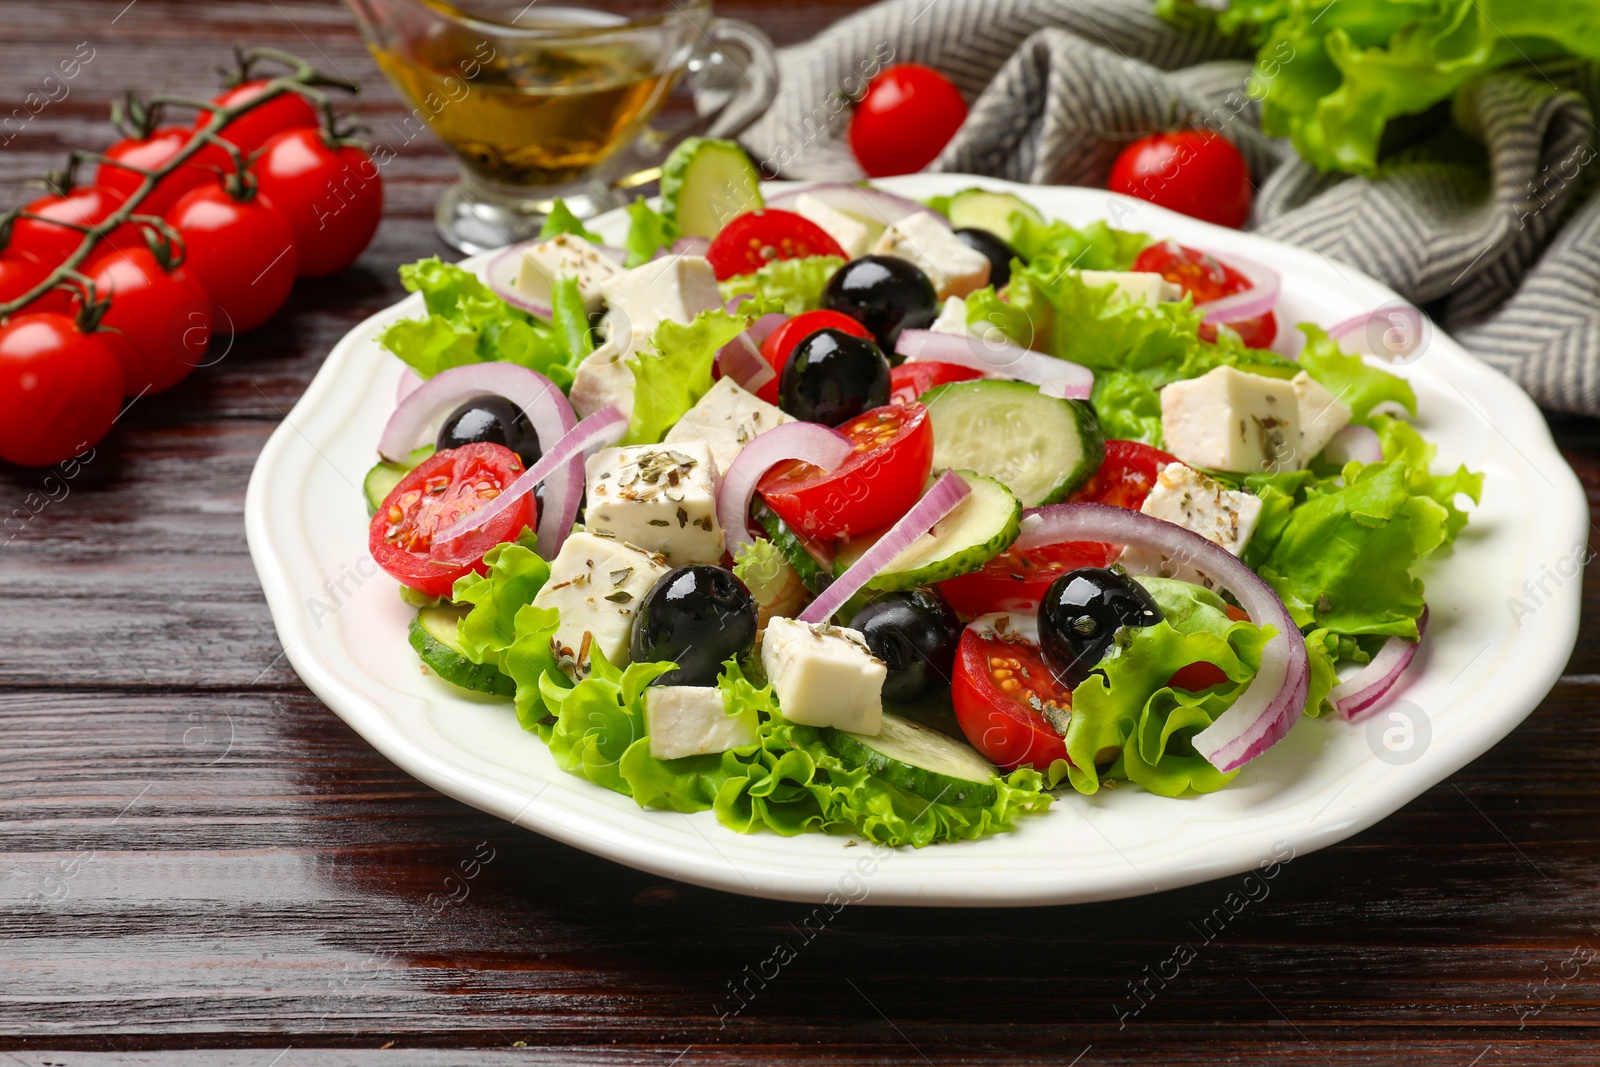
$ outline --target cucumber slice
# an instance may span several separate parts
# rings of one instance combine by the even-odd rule
[[[478,664],[466,657],[459,644],[458,622],[467,612],[467,608],[447,604],[422,609],[410,625],[408,636],[409,643],[426,666],[445,681],[464,689],[504,697],[513,697],[516,691],[516,683],[492,664]]]
[[[965,468],[1002,481],[1027,508],[1061,501],[1093,475],[1104,457],[1104,435],[1091,408],[1083,402],[1045,396],[1029,383],[997,380],[977,380],[939,385],[918,399],[928,408],[935,439],[934,468]]]
[[[880,732],[874,736],[846,732],[830,727],[820,730],[824,744],[837,756],[852,767],[864,767],[894,785],[929,801],[968,807],[981,807],[993,804],[999,798],[996,786],[997,768],[977,753],[971,746],[913,720],[885,711]]]
[[[369,516],[375,515],[382,502],[401,480],[413,469],[433,454],[434,446],[424,446],[411,453],[406,464],[395,464],[380,462],[369,471],[364,480],[363,489]]]
[[[1013,194],[993,192],[977,188],[973,188],[954,194],[950,200],[948,213],[953,229],[973,227],[989,231],[1008,243],[1013,241],[1021,227],[1017,214],[1034,223],[1042,225],[1046,221],[1037,209]]]
[[[760,175],[743,149],[734,141],[690,137],[676,147],[663,164],[660,186],[663,214],[674,222],[681,236],[714,237],[733,217],[761,208],[764,202],[759,191]]]
[[[869,590],[904,590],[939,582],[976,570],[1010,546],[1019,535],[1022,505],[1002,483],[966,470],[958,472],[972,491],[952,512],[901,553],[866,584]],[[833,571],[837,576],[858,559],[877,537],[862,537],[839,546]]]
[[[832,580],[832,575],[826,566],[813,555],[802,538],[798,535],[764,503],[757,499],[752,506],[752,513],[778,551],[795,571],[808,591],[815,595],[823,591]]]

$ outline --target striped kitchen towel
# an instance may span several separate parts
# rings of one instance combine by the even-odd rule
[[[1103,186],[1113,158],[1130,139],[1154,130],[1207,125],[1235,141],[1251,165],[1258,188],[1250,229],[1361,268],[1424,308],[1462,343],[1552,409],[1600,415],[1600,169],[1587,166],[1597,155],[1600,67],[1567,59],[1504,69],[1469,84],[1454,101],[1454,122],[1418,120],[1408,145],[1372,178],[1320,172],[1301,160],[1288,144],[1259,134],[1257,103],[1244,91],[1254,51],[1244,38],[1180,29],[1155,17],[1153,0],[888,0],[839,22],[812,41],[780,52],[781,89],[773,107],[742,138],[768,173],[790,178],[860,178],[844,138],[850,101],[877,70],[896,62],[924,62],[950,77],[972,104],[968,121],[930,169],[981,174],[1022,182]]]

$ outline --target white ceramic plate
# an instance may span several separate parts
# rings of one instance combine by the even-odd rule
[[[1399,718],[1378,715],[1373,726],[1307,720],[1221,792],[1193,799],[1167,800],[1129,786],[1087,798],[1067,793],[1044,816],[1022,819],[1016,831],[976,842],[894,851],[848,847],[847,839],[814,833],[795,838],[731,832],[712,817],[641,810],[633,801],[558,770],[542,742],[519,729],[508,704],[464,695],[423,672],[405,639],[411,612],[368,556],[361,482],[393,404],[402,365],[373,340],[387,323],[421,313],[421,297],[412,296],[358,326],[338,344],[308,390],[267,444],[252,476],[247,501],[248,541],[284,648],[305,684],[376,748],[419,780],[472,806],[620,863],[698,885],[778,899],[822,901],[833,895],[879,904],[1030,906],[1125,897],[1213,879],[1331,844],[1370,826],[1489,749],[1521,722],[1556,682],[1574,646],[1581,598],[1575,575],[1586,540],[1588,509],[1578,480],[1556,450],[1538,409],[1517,387],[1438,332],[1420,360],[1401,369],[1420,397],[1419,428],[1439,446],[1440,465],[1465,463],[1487,475],[1484,501],[1452,552],[1425,569],[1432,627],[1400,690]],[[1047,215],[1080,224],[1096,219],[1275,265],[1285,274],[1279,321],[1333,323],[1396,299],[1393,293],[1355,270],[1310,253],[1086,188],[1015,187]],[[921,175],[883,182],[884,188],[919,197],[1005,182],[957,176]],[[618,244],[626,222],[616,212],[596,228]]]

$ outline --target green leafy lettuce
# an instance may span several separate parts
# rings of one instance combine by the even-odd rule
[[[671,245],[678,237],[677,229],[672,219],[650,207],[645,199],[639,198],[627,207],[630,223],[625,243],[628,254],[625,266],[631,269],[649,261],[658,251]]]
[[[656,443],[713,386],[712,371],[717,351],[735,338],[750,323],[749,315],[729,313],[719,308],[701,312],[690,325],[666,320],[655,329],[650,345],[627,363],[635,378],[634,403],[629,429],[621,444]]]
[[[814,256],[801,258],[774,260],[752,273],[729,278],[721,283],[721,293],[726,302],[743,295],[753,296],[772,308],[791,316],[820,307],[827,282],[845,261],[835,256]]]
[[[467,574],[456,581],[452,594],[453,601],[472,607],[459,626],[459,638],[467,657],[480,664],[500,664],[500,655],[516,640],[516,617],[549,579],[550,565],[534,551],[533,531],[525,530],[518,541],[495,546],[485,556],[486,574]]]
[[[562,199],[557,198],[542,225],[538,236],[540,240],[545,240],[564,234],[575,235],[593,243],[602,243],[602,239],[596,234],[588,230],[577,216],[570,210]]]
[[[1416,414],[1416,397],[1408,382],[1381,369],[1368,366],[1359,355],[1344,353],[1325,331],[1315,325],[1303,324],[1299,328],[1306,336],[1306,344],[1298,359],[1299,366],[1352,409],[1353,421],[1365,425],[1372,425],[1371,414],[1376,405],[1387,402],[1399,405],[1412,415]]]
[[[1131,269],[1140,252],[1152,242],[1147,234],[1115,229],[1102,220],[1096,220],[1080,228],[1059,220],[1039,221],[1016,211],[1011,217],[1014,227],[1012,246],[1028,263],[1048,259],[1058,270],[1065,267],[1080,270],[1126,271]]]

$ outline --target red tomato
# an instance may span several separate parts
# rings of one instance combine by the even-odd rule
[[[517,454],[499,444],[480,442],[438,452],[409,473],[386,497],[369,526],[369,550],[376,564],[403,584],[431,596],[447,596],[456,579],[474,570],[483,572],[482,555],[497,544],[515,539],[522,529],[537,521],[531,492],[466,539],[452,543],[448,552],[434,544],[434,535],[463,516],[483,507],[524,472]]]
[[[330,147],[316,128],[286,130],[267,141],[261,155],[251,164],[261,192],[286,215],[293,229],[300,256],[299,276],[318,277],[339,271],[353,263],[369,243],[381,219],[384,195],[377,166],[363,149],[348,145]]]
[[[100,335],[81,334],[71,318],[57,313],[28,313],[12,317],[0,329],[0,460],[27,466],[47,466],[71,458],[105,437],[119,414],[123,392],[119,363]]]
[[[873,340],[871,332],[857,320],[843,313],[827,310],[816,310],[797,315],[777,327],[763,342],[760,348],[761,354],[776,373],[776,377],[761,388],[756,395],[772,404],[778,404],[778,392],[781,376],[790,354],[802,341],[823,328],[834,328],[859,338]]]
[[[265,197],[258,194],[243,201],[236,200],[218,184],[185,193],[166,218],[183,237],[186,250],[185,267],[200,283],[216,307],[218,326],[229,331],[245,331],[269,319],[287,299],[298,269],[298,255],[293,230],[287,218]]]
[[[1112,166],[1108,186],[1111,191],[1143,199],[1174,211],[1223,226],[1239,228],[1248,217],[1254,191],[1248,167],[1238,149],[1224,137],[1208,130],[1185,130],[1159,134],[1137,140],[1122,151]]]
[[[45,279],[49,270],[30,257],[8,253],[0,256],[0,303],[7,303],[20,297],[29,292]],[[71,298],[66,290],[54,289],[37,298],[25,307],[24,311],[55,311],[65,313],[70,309]]]
[[[1117,440],[1107,440],[1102,463],[1090,480],[1071,495],[1071,502],[1092,502],[1139,510],[1153,487],[1160,470],[1166,465],[1177,461],[1175,456],[1140,442]]]
[[[104,153],[108,160],[99,165],[94,184],[125,199],[132,195],[145,180],[145,176],[127,167],[155,170],[166,165],[187,145],[194,130],[184,127],[167,127],[156,131],[145,140],[124,139],[112,145]],[[138,206],[138,213],[164,216],[183,195],[192,189],[215,182],[219,174],[233,171],[232,162],[226,153],[215,144],[208,144],[175,171],[163,178]]]
[[[967,106],[956,86],[936,71],[920,64],[901,64],[890,67],[873,77],[851,120],[848,133],[851,148],[863,169],[871,178],[909,173],[923,169],[936,158],[967,118]]]
[[[177,383],[201,363],[210,340],[212,324],[210,300],[202,287],[182,267],[167,273],[146,247],[106,254],[93,262],[88,270],[99,298],[110,298],[110,307],[99,323],[109,331],[100,336],[121,364],[126,395],[159,392]]]
[[[713,240],[706,254],[719,281],[750,273],[775,260],[821,256],[845,257],[845,252],[829,234],[811,221],[797,214],[775,209],[762,209],[743,214],[732,219]]]
[[[983,376],[980,371],[962,365],[935,361],[917,361],[904,363],[891,369],[891,403],[904,403],[913,401],[937,385],[975,379]]]
[[[55,222],[92,226],[102,222],[121,206],[123,197],[93,185],[72,190],[63,196],[45,196],[26,205],[24,211],[41,215],[56,222],[25,218],[18,218],[13,226],[7,252],[27,255],[49,269],[66,260],[82,244],[84,233]],[[131,224],[124,224],[117,227],[100,242],[99,248],[128,248],[144,246],[141,230]]]
[[[305,97],[291,91],[286,92],[263,104],[244,113],[222,128],[218,135],[233,143],[247,156],[261,147],[273,136],[286,130],[320,125],[317,111]],[[230,107],[255,99],[268,84],[268,80],[262,79],[244,83],[214,98],[211,102],[219,107]],[[203,109],[194,121],[197,128],[210,121],[213,112]]]
[[[1071,690],[1061,685],[1045,662],[1038,643],[1026,635],[1032,628],[1014,619],[1002,627],[999,615],[972,623],[962,633],[955,662],[951,698],[956,718],[970,744],[1005,771],[1027,764],[1044,772],[1055,760],[1068,758],[1064,740],[1042,712],[1048,704],[1063,710],[1071,708]]]
[[[967,618],[994,612],[1008,611],[1030,613],[1036,612],[1050,584],[1059,576],[1080,567],[1106,567],[1120,554],[1117,546],[1088,542],[1054,544],[1027,551],[1012,548],[995,557],[975,571],[939,583],[940,590],[954,609]]]
[[[760,481],[759,489],[768,506],[794,530],[814,538],[842,537],[888,525],[904,515],[921,496],[932,467],[933,435],[926,408],[918,403],[877,408],[839,426],[838,430],[855,443],[855,451],[835,471],[823,471],[812,465],[792,461],[772,468]]]
[[[1151,244],[1139,254],[1132,267],[1134,271],[1160,273],[1166,280],[1177,284],[1199,304],[1244,291],[1252,284],[1246,276],[1204,252],[1168,241]],[[1265,349],[1270,346],[1277,333],[1275,316],[1270,311],[1258,317],[1227,323],[1248,347]],[[1198,334],[1203,340],[1214,342],[1217,336],[1216,326],[1202,323]]]
[[[1179,669],[1169,680],[1168,686],[1198,692],[1228,681],[1226,673],[1217,665],[1208,661],[1198,661]]]

